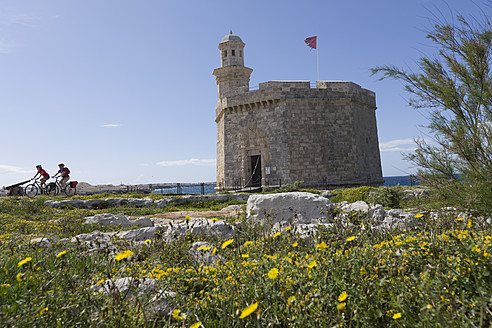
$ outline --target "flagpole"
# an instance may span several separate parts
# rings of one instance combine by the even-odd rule
[[[319,81],[319,35],[317,38],[317,81]]]

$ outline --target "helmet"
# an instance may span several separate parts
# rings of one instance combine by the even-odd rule
[[[42,166],[40,165],[36,165],[36,168],[42,168]]]
[[[58,164],[58,166],[65,166],[63,165],[65,164],[62,163]]]

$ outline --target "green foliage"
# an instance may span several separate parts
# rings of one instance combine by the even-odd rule
[[[391,187],[383,186],[378,188],[370,193],[368,199],[370,203],[379,204],[383,205],[384,207],[391,208],[404,208],[408,204],[409,196],[407,196],[401,186],[395,186]]]
[[[363,186],[364,187],[336,189],[332,191],[334,196],[330,198],[331,201],[336,203],[344,201],[351,203],[358,201],[364,201],[368,202],[371,193],[377,189],[373,187]]]
[[[301,184],[305,181],[295,181],[294,184],[286,184],[280,188],[276,190],[274,191],[278,193],[285,192],[290,192],[299,191]]]
[[[402,81],[412,97],[411,104],[415,109],[426,110],[430,122],[427,127],[434,136],[435,143],[431,145],[422,139],[416,140],[417,150],[405,157],[420,168],[419,179],[448,201],[448,205],[477,209],[483,213],[489,213],[492,209],[492,155],[492,80],[491,70],[492,54],[492,28],[486,16],[482,22],[474,18],[468,20],[459,15],[453,24],[438,23],[427,37],[440,49],[437,57],[422,57],[418,63],[420,73],[407,72],[394,66],[383,66],[372,69],[373,74],[382,73],[384,78],[392,78]]]

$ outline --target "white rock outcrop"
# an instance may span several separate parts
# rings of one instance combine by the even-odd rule
[[[218,262],[221,258],[221,257],[213,253],[215,246],[207,242],[196,242],[192,244],[189,253],[198,264],[206,266],[212,266]]]
[[[138,219],[132,220],[131,221],[130,217],[120,213],[116,215],[109,213],[105,213],[101,214],[97,214],[93,216],[85,218],[85,224],[98,224],[107,225],[120,226],[124,228],[132,226],[153,227],[154,223],[150,218],[142,217]]]
[[[231,225],[222,220],[216,220],[201,218],[194,218],[175,224],[169,224],[167,231],[165,233],[165,239],[167,242],[171,242],[176,239],[182,238],[188,234],[195,235],[205,235],[214,236],[224,240],[233,238],[236,229]]]
[[[266,194],[256,194],[249,197],[246,210],[248,218],[253,219],[265,224],[265,226],[278,227],[292,226],[300,224],[311,224],[330,223],[333,217],[333,212],[334,206],[329,199],[315,194],[304,192],[286,192],[288,193]]]

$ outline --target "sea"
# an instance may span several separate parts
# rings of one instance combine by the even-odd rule
[[[419,184],[415,177],[407,176],[392,176],[388,177],[384,177],[384,186],[394,186],[398,185],[405,186],[413,186]],[[202,194],[202,188],[201,184],[188,184],[186,185],[181,185],[181,194]],[[152,193],[163,194],[177,194],[177,187],[171,187],[163,189],[155,189]],[[203,188],[204,194],[215,194],[215,183],[206,183]]]

